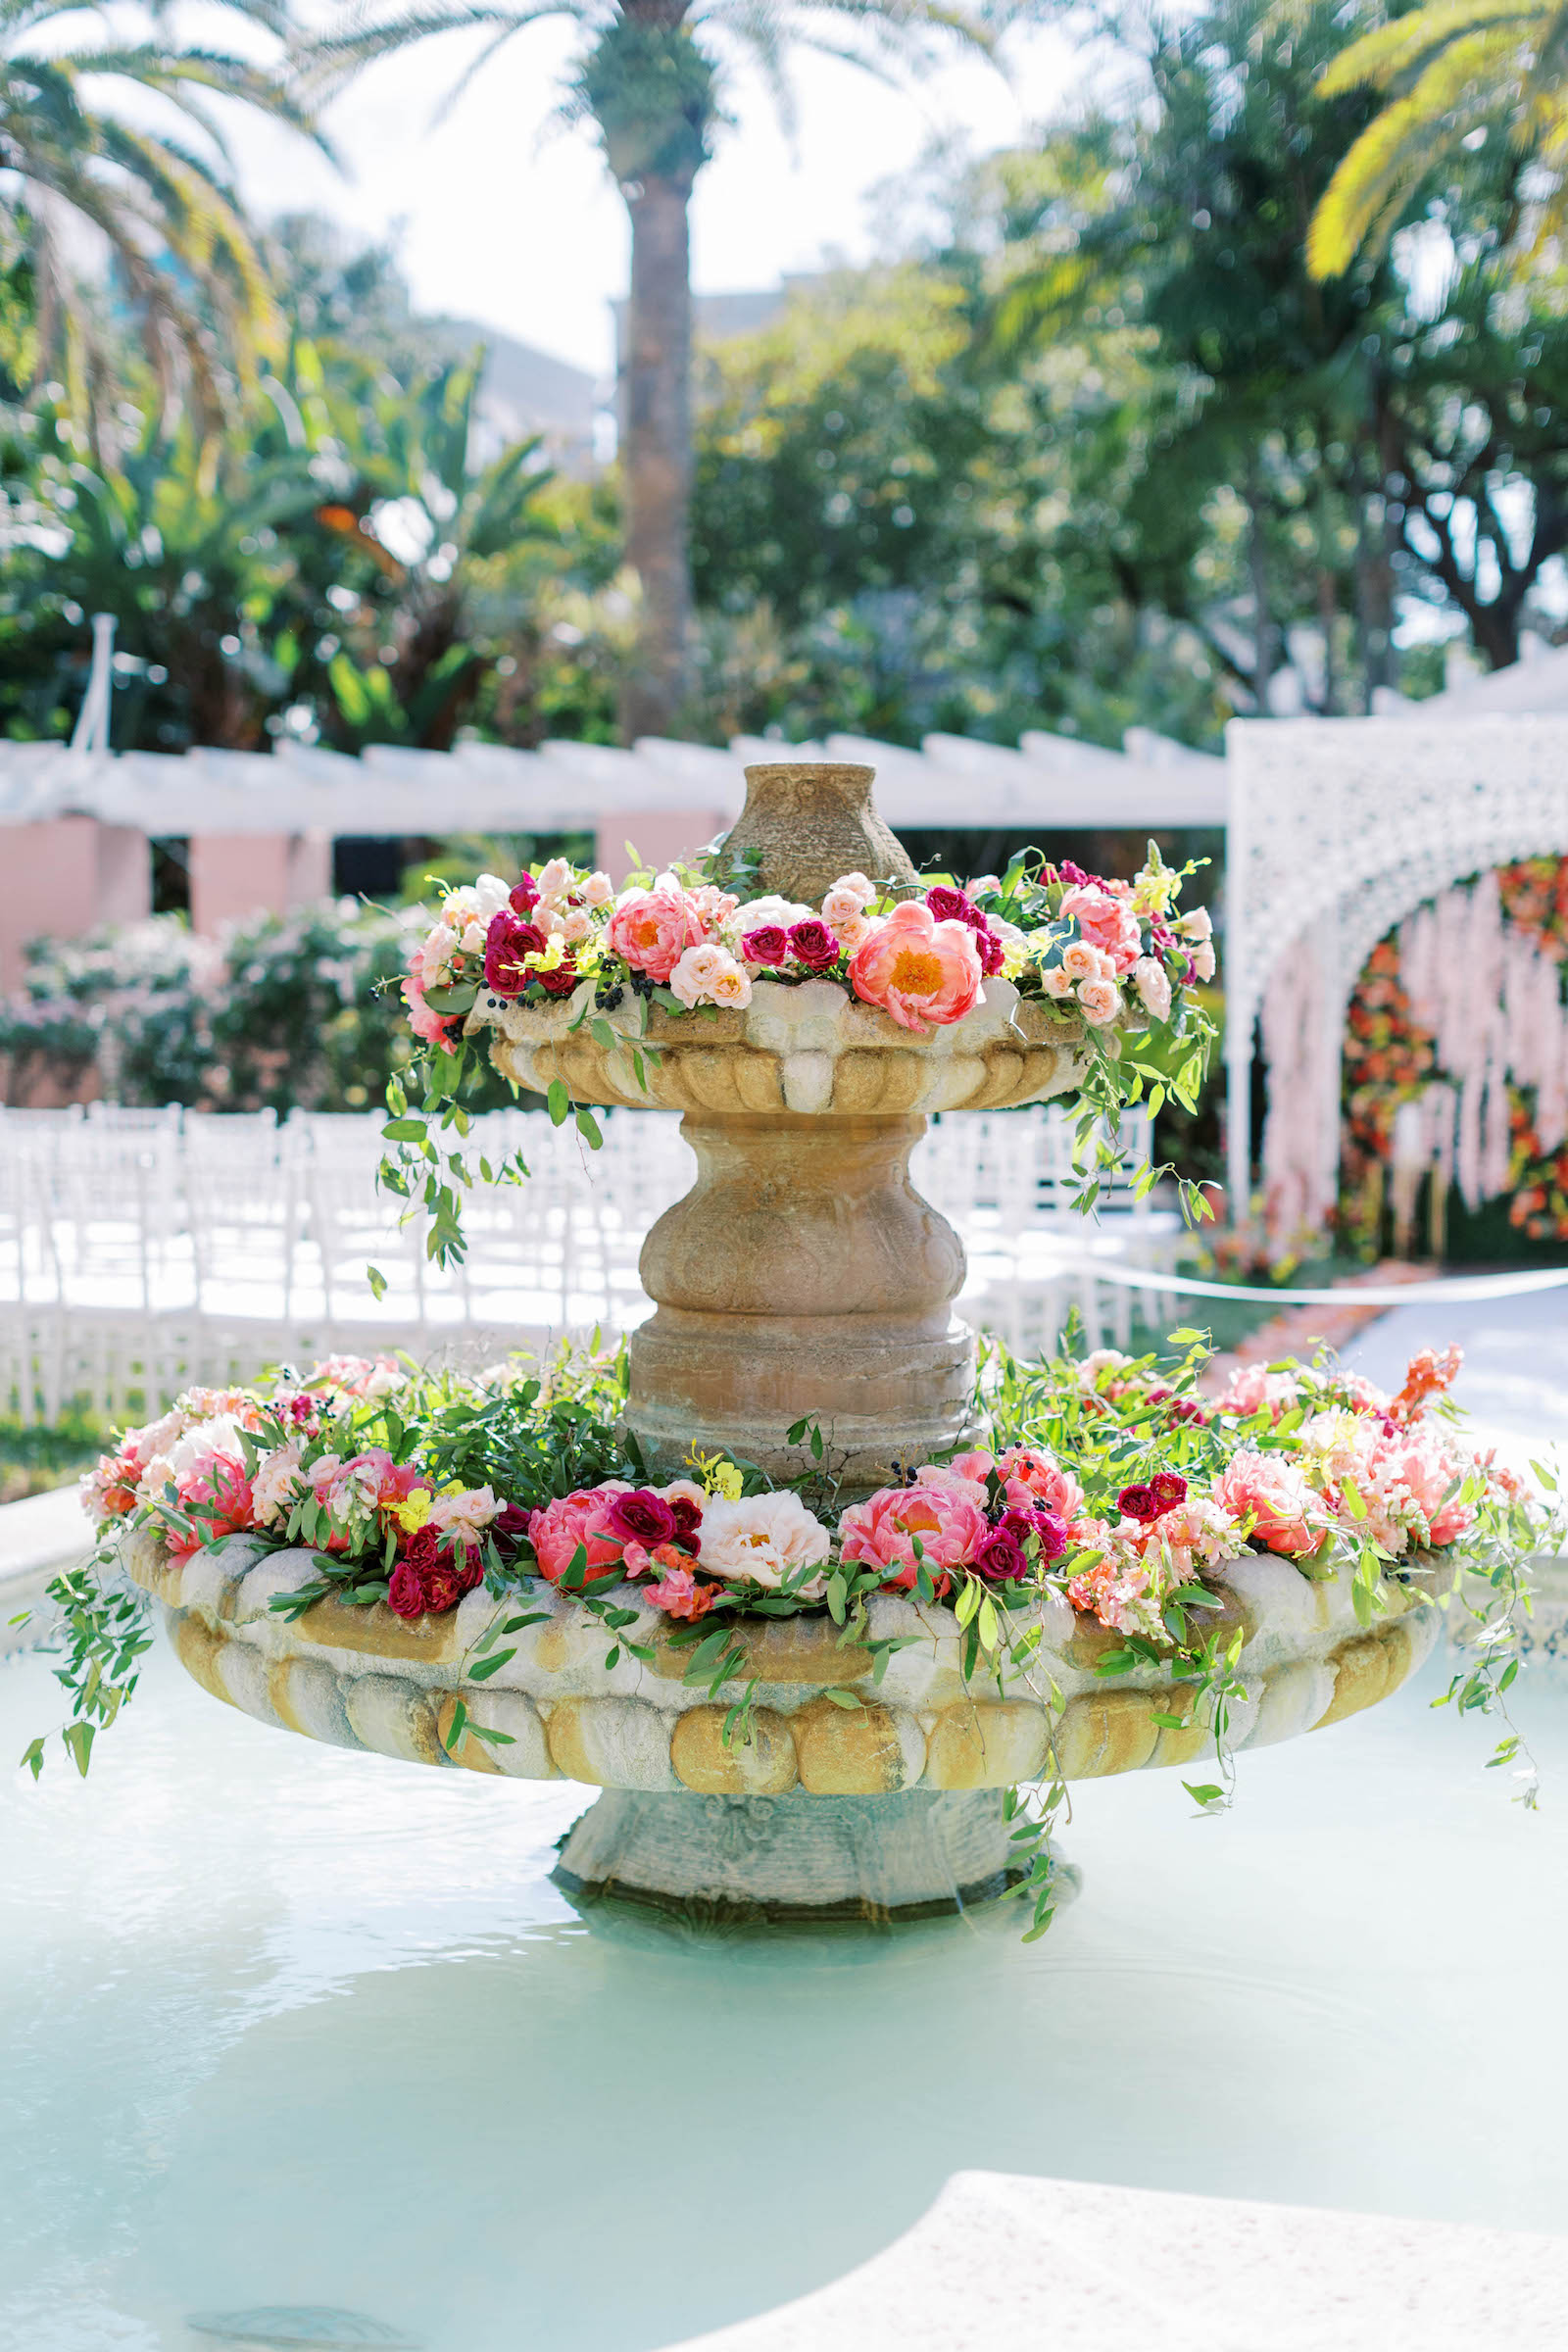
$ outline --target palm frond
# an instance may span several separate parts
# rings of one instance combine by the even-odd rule
[[[1511,23],[1522,36],[1547,14],[1542,0],[1428,0],[1428,4],[1363,34],[1327,67],[1316,84],[1319,98],[1333,98],[1364,86],[1387,87],[1406,72],[1418,67],[1431,52],[1486,25]]]
[[[1484,114],[1518,51],[1513,31],[1494,25],[1450,40],[1406,95],[1384,108],[1351,146],[1339,165],[1315,212],[1308,232],[1306,253],[1309,272],[1318,279],[1344,274],[1378,220],[1386,220],[1431,169],[1434,161],[1434,129],[1461,112],[1465,121]]]

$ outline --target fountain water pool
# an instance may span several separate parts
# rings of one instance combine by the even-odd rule
[[[1532,1673],[1515,1695],[1545,1774],[1548,1810],[1526,1818],[1478,1766],[1491,1738],[1428,1711],[1443,1659],[1391,1700],[1313,1739],[1242,1758],[1243,1803],[1225,1820],[1193,1819],[1176,1775],[1133,1775],[1078,1787],[1068,1849],[1094,1891],[1030,1947],[1013,1906],[906,1929],[696,1938],[655,1919],[578,1919],[548,1879],[556,1841],[593,1792],[566,1784],[498,1784],[288,1740],[208,1700],[163,1650],[87,1788],[61,1772],[0,1792],[0,2341],[35,2352],[200,2352],[188,2314],[307,2304],[365,2312],[440,2352],[647,2352],[818,2285],[890,2241],[962,2166],[1552,2230],[1562,2226],[1568,2052],[1555,2019],[1568,1922],[1568,1818],[1550,1804],[1568,1772],[1568,1677]],[[0,1670],[0,1753],[15,1753],[51,1707],[47,1661],[31,1656]]]

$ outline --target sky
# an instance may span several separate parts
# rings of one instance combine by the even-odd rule
[[[431,119],[478,44],[470,35],[447,37],[371,69],[325,119],[346,170],[340,174],[288,133],[240,125],[236,139],[243,183],[257,211],[321,209],[370,239],[396,232],[417,307],[474,319],[602,374],[612,364],[609,302],[626,287],[628,235],[625,213],[587,129],[564,126],[557,116],[564,70],[580,36],[573,24],[548,20],[517,35],[438,123]],[[1054,26],[1011,40],[1009,79],[981,61],[956,63],[897,91],[832,59],[802,58],[794,74],[801,122],[792,152],[765,88],[744,70],[729,77],[726,103],[736,121],[699,180],[693,208],[693,279],[699,292],[774,286],[784,271],[813,269],[834,258],[863,263],[878,249],[878,207],[871,192],[912,167],[935,139],[958,139],[978,154],[1005,145],[1083,86],[1089,52]]]

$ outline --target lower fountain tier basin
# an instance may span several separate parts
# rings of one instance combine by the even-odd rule
[[[690,1654],[633,1586],[610,1595],[635,1614],[612,1666],[605,1663],[613,1639],[585,1608],[548,1589],[498,1603],[479,1590],[445,1616],[403,1621],[379,1603],[358,1607],[327,1598],[291,1621],[270,1605],[319,1572],[311,1553],[266,1551],[245,1536],[171,1564],[150,1530],[138,1530],[122,1547],[131,1579],[165,1602],[174,1650],[203,1688],[262,1721],[342,1746],[500,1777],[555,1779],[673,1797],[888,1797],[904,1792],[996,1789],[1059,1774],[1070,1781],[1152,1767],[1190,1766],[1215,1754],[1212,1730],[1194,1714],[1192,1689],[1157,1667],[1106,1681],[1095,1664],[1121,1641],[1050,1595],[1014,1625],[1039,1624],[1040,1648],[1029,1670],[965,1687],[953,1612],[883,1594],[869,1604],[870,1638],[909,1642],[887,1656],[880,1683],[864,1650],[844,1646],[827,1617],[741,1621],[734,1637],[745,1662],[717,1690],[683,1681]],[[1388,1696],[1430,1653],[1440,1623],[1432,1594],[1452,1576],[1452,1561],[1418,1563],[1381,1588],[1386,1609],[1363,1631],[1354,1615],[1348,1577],[1311,1583],[1283,1561],[1252,1555],[1233,1564],[1219,1623],[1244,1635],[1238,1670],[1247,1695],[1232,1702],[1226,1746],[1243,1751],[1332,1724]],[[498,1619],[537,1612],[540,1620],[478,1650]],[[747,1736],[724,1737],[749,1690]],[[627,1653],[626,1640],[652,1647],[649,1662]],[[509,1651],[493,1674],[473,1672]]]

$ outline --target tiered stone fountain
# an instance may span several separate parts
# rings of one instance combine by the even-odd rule
[[[479,1591],[449,1616],[413,1621],[325,1599],[287,1624],[268,1604],[309,1577],[308,1554],[262,1554],[243,1538],[174,1568],[144,1535],[127,1544],[129,1573],[166,1601],[177,1654],[207,1690],[268,1722],[339,1744],[504,1777],[573,1779],[606,1791],[567,1838],[557,1877],[581,1899],[609,1893],[702,1915],[858,1917],[949,1911],[1004,1889],[1010,1849],[1001,1791],[1046,1771],[1048,1743],[1068,1780],[1195,1760],[1213,1745],[1185,1690],[1157,1667],[1107,1690],[1093,1668],[1111,1638],[1054,1596],[1038,1605],[1042,1644],[1029,1673],[972,1693],[963,1682],[953,1613],[886,1595],[870,1603],[871,1638],[916,1637],[891,1656],[880,1684],[826,1618],[738,1622],[748,1674],[714,1693],[682,1681],[689,1655],[631,1586],[616,1591],[656,1656],[606,1667],[605,1630],[576,1603],[549,1592],[505,1668],[476,1683],[467,1672],[496,1605]],[[694,1444],[746,1456],[782,1479],[808,1467],[790,1427],[814,1415],[850,1501],[965,1434],[972,1399],[973,1336],[952,1311],[964,1270],[959,1239],[909,1185],[907,1159],[931,1110],[1006,1109],[1073,1090],[1085,1042],[1073,1018],[990,980],[984,1005],[954,1026],[917,1037],[827,982],[757,985],[746,1010],[649,1019],[645,1090],[626,1034],[607,1047],[560,1006],[507,1008],[490,1050],[504,1073],[538,1089],[561,1077],[580,1103],[679,1109],[700,1170],[695,1188],[650,1233],[640,1265],[658,1312],[633,1335],[628,1419],[652,1464],[676,1475]],[[1264,1557],[1236,1564],[1226,1608],[1247,1634],[1230,1743],[1254,1746],[1341,1719],[1396,1688],[1432,1646],[1436,1622],[1417,1582],[1388,1588],[1389,1614],[1363,1633],[1345,1583],[1309,1583],[1288,1564]],[[913,867],[872,808],[869,768],[803,763],[748,768],[748,801],[729,845],[758,852],[754,888],[813,904],[850,869],[914,889]],[[454,1760],[442,1743],[460,1697],[472,1722],[509,1736],[499,1748],[468,1738]],[[751,1740],[724,1744],[724,1717],[755,1678]]]

